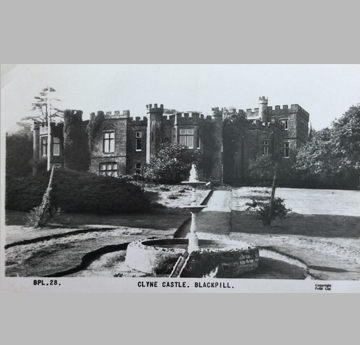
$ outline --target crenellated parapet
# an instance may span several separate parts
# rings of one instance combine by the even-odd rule
[[[260,96],[259,99],[259,103],[266,103],[267,105],[268,101],[268,98],[267,98],[264,96]]]
[[[300,105],[296,104],[291,104],[290,106],[286,105],[281,106],[279,105],[275,105],[275,107],[269,106],[266,107],[266,112],[269,117],[276,115],[279,116],[284,116],[292,114],[297,114],[301,115],[304,119],[309,120],[309,113],[303,109]],[[255,109],[248,108],[250,109],[246,109],[245,113],[247,118],[251,120],[253,119],[260,118],[260,113],[259,108],[253,108]]]
[[[274,115],[282,115],[295,114],[299,114],[303,117],[308,120],[309,118],[309,113],[303,109],[300,105],[296,104],[291,104],[290,106],[286,105],[281,106],[277,105],[273,108],[272,106],[268,106],[268,113],[273,116]]]
[[[196,125],[198,124],[200,119],[204,119],[204,115],[196,112],[182,112],[184,113],[179,113],[175,114],[174,119],[176,125]]]
[[[43,124],[36,123],[35,121],[34,126],[34,130],[35,128],[39,130],[39,135],[48,135],[48,126],[42,123]],[[51,122],[51,131],[62,131],[64,124],[63,123]]]
[[[149,119],[145,116],[141,117],[129,117],[127,118],[129,126],[147,125],[148,120]]]
[[[247,108],[245,113],[247,118],[251,119],[254,118],[258,118],[259,116],[259,108],[255,108],[253,109],[249,108],[248,110]]]
[[[124,110],[121,114],[121,111],[117,110],[113,112],[111,111],[105,111],[107,112],[99,111],[98,110],[97,115],[104,114],[104,119],[109,119],[111,120],[129,118],[130,116],[130,110]],[[95,112],[91,112],[93,113],[90,113],[90,120],[94,120],[95,116]]]
[[[157,112],[162,113],[164,112],[164,108],[163,104],[161,104],[158,106],[159,105],[155,103],[154,105],[151,104],[147,104],[146,107],[148,111],[148,113]]]

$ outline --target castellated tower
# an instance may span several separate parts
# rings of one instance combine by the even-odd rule
[[[151,105],[153,104],[149,104],[145,107],[147,107],[148,120],[146,140],[146,163],[150,163],[151,158],[157,153],[159,149],[162,142],[162,118],[164,111],[163,104],[161,104],[159,108],[157,104]]]
[[[267,122],[267,111],[268,99],[264,96],[260,97],[259,98],[259,118],[263,123]]]
[[[90,162],[90,158],[88,142],[88,137],[86,131],[86,123],[83,122],[82,117],[83,112],[80,110],[70,110],[66,109],[64,113],[64,124],[63,135],[64,139],[63,143],[64,161],[64,167],[68,169],[80,171],[88,171]]]

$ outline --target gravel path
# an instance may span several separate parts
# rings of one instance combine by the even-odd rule
[[[206,208],[196,216],[197,232],[200,239],[206,235],[204,234],[213,233],[227,235],[231,232],[231,191],[219,191],[215,190],[209,200]]]

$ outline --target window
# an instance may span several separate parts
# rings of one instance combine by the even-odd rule
[[[142,174],[142,166],[141,162],[136,162],[135,165],[135,173],[138,174]]]
[[[53,155],[56,156],[60,156],[60,138],[58,137],[53,137]]]
[[[289,142],[284,142],[284,156],[285,158],[289,158],[290,156],[290,147]]]
[[[286,120],[282,120],[282,122],[284,125],[284,129],[287,130],[288,130],[288,119],[284,119]]]
[[[109,176],[118,176],[117,169],[117,163],[113,163],[109,162],[110,163],[101,163],[100,166],[100,175]]]
[[[263,140],[263,155],[268,155],[269,153],[269,143],[266,139],[264,142]]]
[[[47,156],[47,137],[41,137],[40,150],[41,156]]]
[[[194,146],[194,130],[193,128],[190,128],[186,129],[181,129],[179,130],[179,134],[180,144],[182,144],[188,147],[189,148],[193,148]]]
[[[109,131],[111,132],[104,132],[103,135],[103,152],[106,153],[113,153],[115,149],[115,132],[113,131]]]
[[[142,133],[141,131],[137,131],[136,134],[136,151],[142,151]]]

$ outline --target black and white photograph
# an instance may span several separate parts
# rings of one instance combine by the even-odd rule
[[[315,293],[360,292],[360,65],[324,64],[106,64],[2,64],[1,69],[1,181],[2,185],[1,252],[3,289],[31,292],[132,292],[177,293],[310,292]]]

